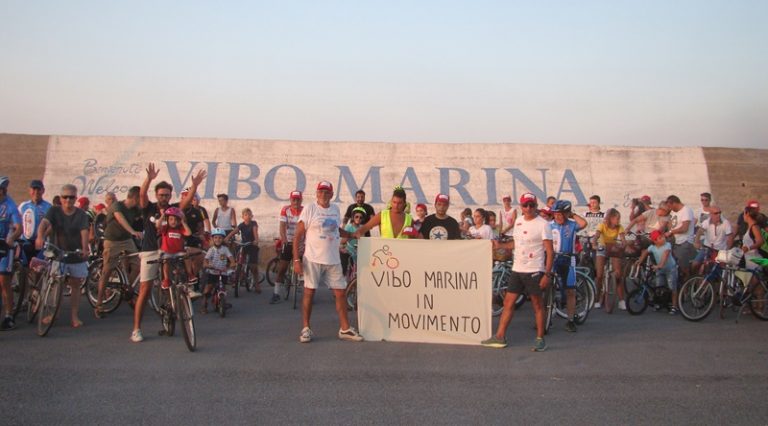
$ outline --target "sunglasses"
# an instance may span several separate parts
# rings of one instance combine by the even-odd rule
[[[76,196],[74,195],[61,195],[60,198],[63,199],[68,200],[72,200],[76,199]]]
[[[535,207],[538,205],[535,203],[525,203],[521,204],[522,209],[523,208],[528,208]]]
[[[352,218],[357,219],[362,219],[362,216],[360,215],[356,215]]]
[[[157,197],[169,197],[172,195],[169,193],[159,193],[155,195],[157,195]]]

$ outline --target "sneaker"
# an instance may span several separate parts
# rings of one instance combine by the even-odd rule
[[[618,303],[618,305],[619,309],[625,311],[627,310],[626,306],[626,302],[624,300],[620,300]]]
[[[565,330],[568,332],[576,332],[577,330],[575,322],[572,320],[571,320],[567,322],[565,326]]]
[[[481,344],[482,346],[494,348],[505,348],[507,345],[506,339],[499,339],[495,337],[495,334],[488,339],[482,341]]]
[[[301,332],[299,339],[300,343],[307,343],[311,342],[313,335],[312,330],[308,327],[304,327]]]
[[[673,315],[671,316],[677,315],[678,310],[674,307],[669,310],[669,315]]]
[[[6,316],[0,325],[0,331],[5,331],[12,330],[16,328],[16,325],[12,317],[8,316]]]
[[[136,343],[142,342],[144,339],[140,329],[136,329],[138,330],[133,330],[133,331],[130,338],[131,342]]]
[[[191,299],[191,300],[195,300],[199,298],[203,295],[202,293],[198,291],[193,288],[190,288],[188,293]]]
[[[354,328],[351,327],[347,330],[343,330],[339,329],[338,336],[339,339],[343,340],[359,342],[365,339],[360,335],[357,332]]]
[[[281,298],[278,294],[273,294],[271,298],[269,303],[272,304],[276,304],[280,302]]]
[[[595,308],[593,309],[601,309],[601,303],[599,302],[595,302],[593,307]]]
[[[544,338],[538,338],[538,336],[535,340],[534,347],[530,350],[537,352],[542,352],[546,350],[547,348]]]

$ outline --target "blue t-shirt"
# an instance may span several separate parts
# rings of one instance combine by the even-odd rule
[[[11,197],[7,196],[0,204],[0,238],[5,239],[10,231],[13,224],[21,224],[21,217],[16,204]]]
[[[653,245],[649,246],[648,251],[653,255],[657,265],[661,263],[664,252],[672,250],[670,243],[666,243],[660,247]],[[670,253],[664,266],[663,269],[668,271],[672,271],[677,267],[675,258]]]
[[[34,241],[37,236],[37,230],[42,220],[52,205],[48,201],[42,200],[38,203],[29,200],[22,203],[19,207],[19,211],[23,228],[22,235],[22,239],[29,241]]]
[[[345,247],[349,255],[355,260],[357,259],[357,249],[358,239],[351,239],[351,238],[346,241]],[[358,229],[354,224],[350,222],[345,225],[344,230],[348,232],[353,233]]]

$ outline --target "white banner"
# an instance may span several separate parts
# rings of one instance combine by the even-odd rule
[[[478,344],[491,335],[491,287],[492,251],[491,242],[486,240],[433,241],[425,240],[401,240],[370,238],[364,238],[359,241],[358,256],[358,321],[361,334],[369,341],[387,340],[391,341],[458,344]]]

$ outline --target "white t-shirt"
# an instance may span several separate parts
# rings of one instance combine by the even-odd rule
[[[591,237],[595,235],[598,225],[604,221],[604,217],[605,213],[601,211],[594,212],[587,210],[582,217],[586,220],[587,226],[578,233],[578,235],[590,236]]]
[[[730,222],[725,218],[721,223],[717,225],[711,224],[710,220],[706,220],[702,223],[702,227],[705,231],[704,235],[706,238],[706,245],[716,250],[727,250],[728,235],[732,234],[733,232]]]
[[[339,252],[340,242],[339,228],[341,221],[341,217],[339,209],[336,204],[332,204],[327,208],[323,208],[316,203],[312,203],[304,207],[299,217],[299,222],[304,222],[306,232],[305,237],[305,250],[304,257],[310,262],[328,265],[340,264],[340,256]]]
[[[502,226],[502,230],[503,229],[513,224],[513,217],[516,217],[516,212],[515,208],[511,208],[509,211],[505,211],[503,207],[500,212],[500,217]],[[504,235],[508,236],[512,236],[513,231],[510,228]]]
[[[674,233],[675,244],[681,244],[686,242],[693,243],[694,237],[695,220],[693,210],[689,207],[684,205],[678,212],[671,211],[670,229],[673,230],[681,226],[683,222],[688,221],[690,222],[686,233]]]
[[[492,239],[493,233],[492,229],[489,225],[485,224],[478,228],[472,226],[469,230],[470,236],[474,239],[483,239],[488,240]]]
[[[528,221],[521,216],[516,219],[513,235],[514,243],[514,260],[512,270],[516,272],[527,273],[539,272],[545,270],[545,252],[543,244],[543,240],[553,240],[552,232],[548,222],[539,216],[532,220]]]

